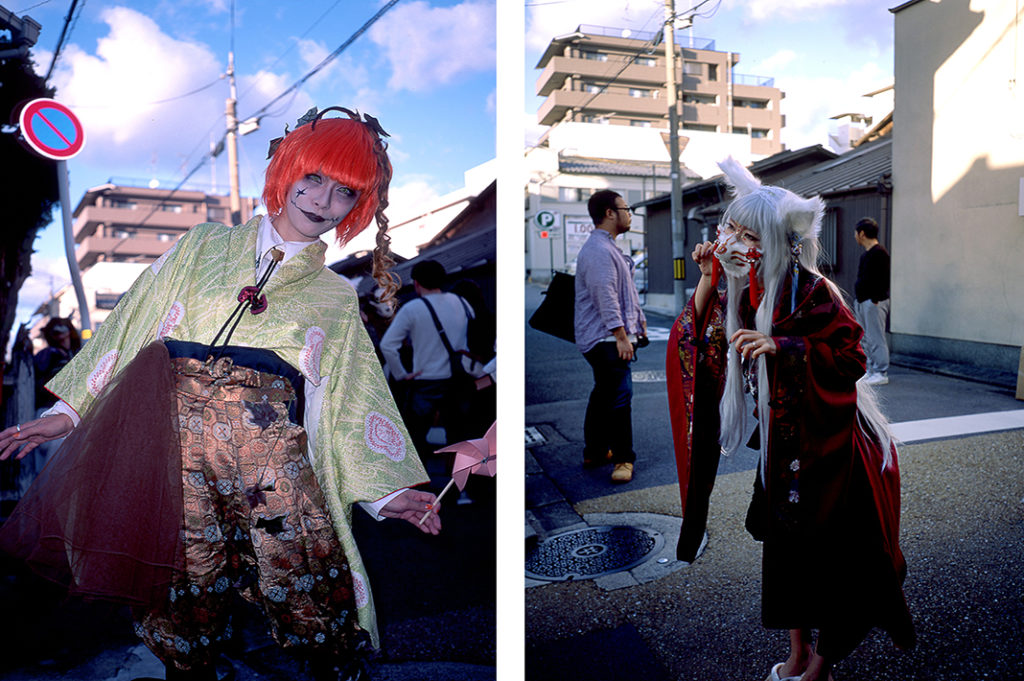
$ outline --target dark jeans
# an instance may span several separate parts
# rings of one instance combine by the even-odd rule
[[[398,401],[403,419],[415,446],[421,458],[434,452],[439,446],[429,444],[425,438],[437,419],[446,432],[446,439],[449,444],[475,437],[483,437],[484,431],[474,434],[469,415],[470,407],[465,396],[452,393],[450,379],[432,380],[416,380],[400,383],[404,393]]]
[[[613,463],[634,463],[636,456],[633,450],[631,414],[632,384],[630,363],[619,358],[616,342],[602,341],[583,355],[593,370],[594,384],[586,411],[584,425],[584,459],[602,460],[610,448]]]

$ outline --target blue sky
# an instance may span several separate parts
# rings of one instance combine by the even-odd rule
[[[787,124],[782,133],[782,143],[792,150],[816,143],[826,145],[830,116],[848,112],[863,112],[877,117],[892,110],[891,93],[867,100],[862,95],[893,84],[893,17],[888,8],[900,5],[900,0],[711,0],[676,0],[676,13],[695,9],[692,36],[714,40],[716,50],[738,52],[741,57],[736,73],[773,77],[776,86],[786,93],[781,105]],[[536,111],[543,99],[534,95],[537,61],[552,37],[574,31],[579,23],[656,32],[664,18],[664,0],[528,0],[526,10],[526,107],[527,137],[536,136]]]
[[[311,106],[341,105],[376,115],[392,137],[390,149],[395,172],[391,193],[392,217],[463,186],[463,172],[495,157],[495,0],[401,0],[332,62],[269,110],[258,132],[240,138],[240,182],[243,195],[259,195],[269,139],[278,136]],[[55,98],[73,109],[84,124],[87,142],[83,152],[69,162],[71,199],[74,207],[87,189],[114,179],[156,180],[171,189],[198,165],[225,130],[226,71],[231,39],[231,0],[80,0],[69,35],[50,80],[58,88]],[[356,32],[387,3],[350,0],[307,0],[303,2],[235,0],[234,44],[239,119],[245,119],[277,98]],[[35,276],[22,287],[17,321],[24,321],[52,288],[68,281],[59,214],[37,241],[33,265]],[[19,16],[29,15],[43,26],[33,54],[39,73],[48,71],[71,0],[7,0],[3,5]],[[189,184],[228,193],[227,153],[192,174]]]

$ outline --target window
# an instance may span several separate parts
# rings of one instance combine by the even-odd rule
[[[224,219],[224,218],[228,217],[229,212],[226,207],[218,206],[208,206],[207,211],[207,219],[215,221]]]
[[[714,64],[708,64],[708,77],[709,81],[718,81],[718,66]]]
[[[582,51],[581,54],[584,59],[593,60],[602,62],[607,61],[607,55],[605,54],[589,51]]]
[[[650,97],[650,91],[646,89],[636,88],[629,88],[629,94],[631,97],[638,98]]]
[[[696,93],[684,93],[683,98],[683,103],[716,105],[718,100],[716,95],[712,95]]]
[[[683,68],[682,70],[684,75],[701,77],[703,74],[703,67],[701,63],[697,62],[688,62],[683,62]]]
[[[683,128],[687,130],[709,132],[718,132],[717,126],[713,125],[697,124],[683,124]]]
[[[652,122],[647,120],[638,120],[634,119],[630,121],[630,127],[639,127],[648,128],[652,127]]]
[[[182,212],[182,206],[178,204],[172,204],[161,203],[159,206],[159,210],[163,212],[180,213]]]
[[[113,208],[134,210],[138,205],[134,202],[126,199],[114,198],[110,198],[108,201],[108,205]]]
[[[769,138],[770,131],[766,129],[755,129],[757,128],[751,130],[751,137],[758,139],[765,139]]]
[[[742,108],[767,109],[768,107],[768,100],[759,100],[736,98],[734,101],[734,106]]]
[[[162,242],[168,242],[173,241],[177,238],[175,234],[165,233],[159,233],[157,239]]]
[[[654,67],[658,64],[655,58],[645,57],[637,57],[635,62],[639,65]]]
[[[127,230],[118,228],[114,228],[112,231],[112,238],[130,238],[134,235],[132,232]]]
[[[98,292],[95,293],[95,305],[97,309],[108,310],[114,309],[119,301],[123,297],[124,293]]]

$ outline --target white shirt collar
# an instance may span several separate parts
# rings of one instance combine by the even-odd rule
[[[283,252],[284,256],[280,263],[282,264],[314,242],[300,241],[285,241],[278,233],[268,215],[264,215],[261,220],[257,235],[256,252],[259,256],[257,271],[262,272],[268,260],[268,254],[271,249],[276,248]]]

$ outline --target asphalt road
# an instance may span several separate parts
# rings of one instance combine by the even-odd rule
[[[980,382],[977,376],[955,376],[957,368],[926,361],[925,365],[902,363],[891,367],[889,385],[878,388],[884,408],[905,443],[900,450],[903,498],[901,545],[911,570],[904,587],[920,640],[913,651],[899,651],[877,630],[833,671],[835,681],[858,679],[906,680],[985,679],[1019,681],[1024,675],[1024,403],[1016,400],[1011,385]],[[629,571],[588,579],[526,582],[526,678],[532,681],[648,679],[758,680],[787,655],[787,632],[765,630],[760,624],[760,547],[742,529],[756,459],[750,450],[722,461],[712,499],[707,551],[691,565],[675,561],[672,549]],[[672,320],[648,316],[655,340],[640,353],[634,368],[633,421],[638,473],[631,484],[615,486],[608,481],[609,468],[582,471],[582,420],[592,380],[588,366],[572,345],[526,328],[526,424],[529,438],[526,456],[527,557],[535,544],[567,530],[613,524],[662,533],[666,547],[675,547],[680,514],[663,373],[666,344],[662,333]],[[527,313],[540,302],[541,287],[526,286]]]

